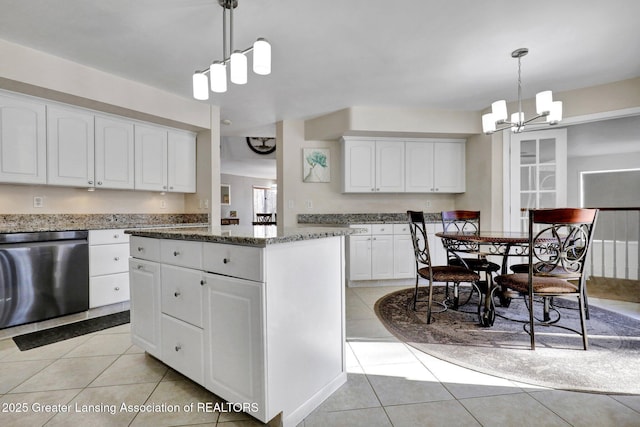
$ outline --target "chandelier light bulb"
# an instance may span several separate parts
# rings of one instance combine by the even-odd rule
[[[496,123],[500,124],[505,122],[508,116],[507,111],[506,100],[500,100],[492,103],[492,113]]]
[[[487,113],[482,116],[482,119],[483,133],[488,134],[492,133],[496,131],[496,126],[495,119],[492,113]]]
[[[223,93],[227,91],[227,83],[226,66],[220,61],[215,61],[211,64],[209,76],[210,80],[210,87],[212,92]]]
[[[549,115],[547,117],[547,122],[552,125],[554,125],[558,123],[558,122],[562,120],[563,106],[562,101],[554,101],[551,106]]]
[[[230,58],[230,79],[232,83],[237,84],[247,84],[247,57],[240,51],[234,51]]]
[[[550,113],[551,107],[553,101],[552,96],[552,91],[548,90],[547,91],[539,92],[536,96],[536,110],[538,115],[542,115],[546,116]]]
[[[207,77],[204,73],[198,72],[193,74],[193,97],[198,100],[208,100],[209,96],[208,84]]]
[[[263,38],[258,38],[253,45],[253,69],[254,73],[261,75],[267,75],[271,73],[271,46],[267,40]]]

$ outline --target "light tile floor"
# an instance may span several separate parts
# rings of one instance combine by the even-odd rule
[[[568,392],[521,384],[458,367],[420,352],[394,338],[378,321],[371,307],[379,297],[398,288],[377,287],[373,288],[350,288],[346,290],[348,382],[322,404],[298,427],[454,426],[640,426],[640,397]],[[243,413],[184,411],[185,405],[207,402],[220,402],[218,398],[146,354],[131,343],[129,324],[24,352],[19,351],[11,339],[0,340],[0,426],[174,426],[197,425],[228,427],[249,427],[263,425]],[[592,299],[590,304],[601,305],[640,318],[640,305]],[[160,412],[137,412],[120,406],[125,405],[163,405]]]

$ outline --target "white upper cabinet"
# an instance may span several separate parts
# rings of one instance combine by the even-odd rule
[[[465,142],[458,140],[452,141],[406,141],[405,146],[406,164],[405,187],[406,192],[428,193],[432,192],[451,193],[461,193],[465,191]]]
[[[25,98],[17,98],[0,94],[0,182],[32,184],[46,184],[46,127],[45,104]]]
[[[187,193],[196,191],[196,142],[195,135],[189,132],[185,132],[147,125],[135,125],[135,189],[140,190],[180,192]]]
[[[134,126],[131,122],[114,118],[99,116],[95,116],[95,188],[126,189],[134,189]]]
[[[376,192],[383,193],[429,193],[433,192],[452,193],[465,192],[465,140],[409,139],[381,138],[374,140],[358,137],[343,137],[342,141],[343,147],[343,192],[350,193]]]
[[[175,131],[168,131],[168,171],[167,169],[169,191],[188,193],[196,191],[196,141],[194,135],[191,133]]]
[[[47,180],[49,184],[55,185],[81,187],[94,187],[94,115],[83,110],[67,108],[56,106],[47,106]]]
[[[135,189],[140,190],[161,191],[168,191],[167,168],[167,130],[160,127],[141,125],[135,125]]]
[[[343,192],[359,193],[368,192],[404,192],[404,142],[343,138]]]

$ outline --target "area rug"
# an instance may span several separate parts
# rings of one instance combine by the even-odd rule
[[[530,338],[523,328],[524,322],[529,318],[523,299],[514,298],[508,308],[496,307],[497,317],[493,326],[488,328],[479,325],[475,297],[458,311],[452,310],[434,314],[432,324],[426,324],[426,303],[419,303],[417,311],[409,309],[414,290],[410,288],[394,292],[383,297],[375,303],[375,312],[388,330],[401,340],[423,352],[463,367],[504,378],[529,384],[568,390],[609,393],[640,394],[640,321],[592,306],[588,323],[589,350],[583,351],[581,336],[558,328],[536,327],[536,351],[530,350]],[[560,308],[562,324],[579,329],[579,315],[574,301],[561,301],[564,308]],[[444,300],[443,287],[435,287],[435,301]],[[426,298],[421,288],[420,300]]]
[[[13,337],[13,340],[21,351],[28,350],[90,333],[125,324],[130,322],[130,311],[125,311],[64,325]]]

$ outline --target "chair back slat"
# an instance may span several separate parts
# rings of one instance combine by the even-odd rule
[[[464,232],[476,234],[479,234],[480,230],[480,211],[458,210],[453,211],[445,211],[441,212],[443,228],[443,232]]]
[[[431,266],[431,261],[426,226],[424,218],[424,213],[420,211],[407,211],[407,216],[413,244],[416,263],[416,267],[420,269],[420,264],[427,266]]]

